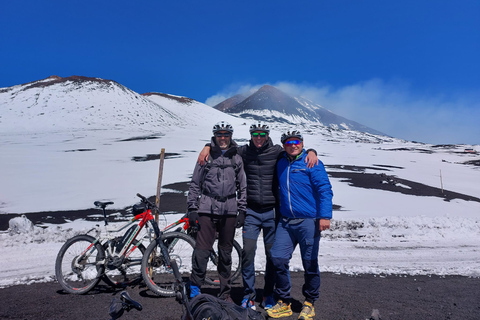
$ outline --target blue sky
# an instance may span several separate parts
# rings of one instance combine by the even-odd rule
[[[154,91],[190,97],[201,102],[213,103],[245,89],[265,84],[275,85],[291,94],[302,94],[338,114],[396,137],[428,143],[459,143],[480,144],[480,0],[405,0],[399,1],[377,0],[227,1],[134,1],[18,0],[0,2],[0,88],[45,78],[51,75],[63,76],[80,75],[114,80],[139,93]]]

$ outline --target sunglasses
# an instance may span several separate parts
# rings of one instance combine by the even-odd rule
[[[261,137],[263,138],[267,136],[267,133],[263,132],[259,133],[258,132],[254,132],[250,135],[252,135],[252,137]]]
[[[232,134],[230,133],[216,133],[215,136],[218,137],[231,137]]]
[[[301,141],[299,140],[291,140],[286,142],[285,141],[285,145],[289,146],[290,145],[297,145],[301,143]]]

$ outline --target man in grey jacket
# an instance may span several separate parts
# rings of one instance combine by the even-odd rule
[[[198,295],[204,282],[209,255],[218,231],[218,252],[219,256],[218,269],[220,281],[220,290],[219,297],[230,301],[231,281],[231,270],[232,260],[231,255],[236,227],[243,227],[246,211],[246,179],[241,156],[237,154],[237,145],[232,139],[233,129],[230,124],[222,121],[214,126],[209,160],[205,165],[196,164],[190,185],[187,201],[190,225],[198,227],[195,249],[193,255],[192,272],[190,280],[191,297]]]

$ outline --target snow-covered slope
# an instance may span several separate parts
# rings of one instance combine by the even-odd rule
[[[37,132],[83,129],[95,130],[112,129],[120,129],[130,126],[150,128],[155,128],[173,125],[186,125],[185,120],[143,96],[111,80],[75,76],[64,78],[53,76],[46,79],[7,88],[0,89],[0,132],[8,133],[17,132]]]
[[[224,113],[208,106],[195,100],[184,97],[180,97],[162,93],[146,93],[142,95],[170,112],[183,120],[189,126],[195,126],[198,124],[204,124],[208,127],[212,127],[214,123],[222,120],[231,122],[232,124],[241,122],[245,122],[243,120]]]

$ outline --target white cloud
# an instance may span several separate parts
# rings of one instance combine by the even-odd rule
[[[480,117],[480,93],[469,92],[458,94],[431,95],[415,93],[406,82],[399,80],[387,82],[380,79],[374,79],[338,88],[327,85],[299,84],[287,82],[279,82],[270,84],[293,96],[302,96],[319,104],[337,114],[395,137],[404,139],[437,144],[459,143],[474,144],[480,144],[480,127],[477,122]],[[242,85],[230,85],[228,89],[208,99],[207,104],[214,105],[234,95],[254,89],[258,89],[261,85]],[[215,104],[210,103],[216,100]]]
[[[212,107],[221,102],[235,95],[239,94],[248,93],[248,92],[253,93],[263,85],[240,84],[231,84],[220,92],[208,98],[204,103]]]

